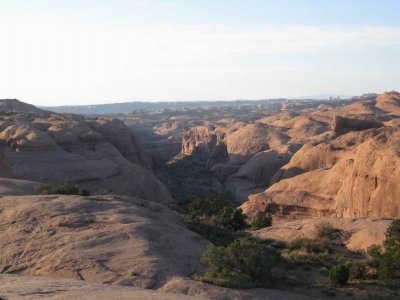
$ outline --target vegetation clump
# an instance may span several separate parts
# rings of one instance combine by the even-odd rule
[[[267,216],[265,213],[259,212],[255,218],[253,219],[251,223],[251,227],[255,230],[262,229],[260,228],[270,227],[272,224],[272,220],[271,216]]]
[[[229,205],[224,201],[219,198],[211,197],[212,198],[201,199],[197,199],[191,202],[188,206],[188,212],[186,215],[186,219],[189,224],[202,224],[214,226],[223,229],[232,231],[236,231],[247,228],[246,217],[240,208],[235,208]]]
[[[335,238],[335,233],[340,231],[327,222],[322,222],[315,225],[315,237],[311,238],[307,237],[299,237],[290,242],[288,249],[284,249],[281,254],[283,259],[292,266],[297,266],[297,265],[309,268],[310,266],[323,267],[331,267],[336,260],[334,253],[337,248],[340,248]]]
[[[349,278],[349,268],[344,264],[339,264],[332,267],[329,273],[329,280],[332,285],[336,286],[340,285],[339,286],[346,284]]]
[[[388,229],[386,234],[386,238],[383,244],[383,247],[379,245],[374,245],[369,248],[367,252],[368,252],[370,258],[369,262],[370,266],[376,269],[376,273],[379,279],[383,281],[388,283],[399,282],[400,278],[400,220],[396,220],[391,223]]]
[[[226,246],[210,246],[203,255],[202,262],[207,268],[206,272],[202,274],[195,274],[194,279],[226,287],[240,288],[263,287],[271,286],[272,282],[272,278],[271,269],[277,257],[276,251],[272,248],[257,242],[244,239],[240,239],[234,241]]]
[[[315,233],[318,238],[325,238],[330,240],[334,238],[336,234],[340,232],[340,230],[332,226],[329,222],[325,221],[322,221],[322,222],[315,224]]]
[[[57,183],[55,184],[42,184],[37,187],[36,192],[37,194],[46,195],[54,194],[71,195],[75,195],[90,196],[90,191],[86,189],[80,189],[77,186],[70,183]]]

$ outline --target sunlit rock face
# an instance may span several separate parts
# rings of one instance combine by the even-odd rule
[[[68,114],[54,114],[14,100],[9,104],[9,100],[1,100],[0,131],[1,154],[0,173],[8,177],[49,183],[64,182],[70,182],[95,192],[101,189],[114,193],[130,195],[165,203],[171,201],[170,194],[161,182],[152,174],[149,162],[140,144],[123,122],[112,118],[91,118]]]

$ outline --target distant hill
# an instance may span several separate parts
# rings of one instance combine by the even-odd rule
[[[266,103],[281,102],[286,101],[286,99],[265,99],[263,100],[244,100],[212,101],[196,101],[162,102],[133,102],[117,103],[93,105],[71,106],[40,107],[42,108],[51,111],[59,113],[93,114],[107,114],[124,113],[135,110],[144,110],[148,111],[153,110],[169,109],[173,110],[180,109],[190,109],[223,106],[233,106],[254,105]]]

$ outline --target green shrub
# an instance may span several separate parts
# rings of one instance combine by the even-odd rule
[[[36,189],[36,193],[38,194],[45,195],[54,194],[53,190],[53,186],[50,184],[40,184]]]
[[[315,224],[315,233],[317,237],[322,238],[332,239],[334,236],[334,234],[340,232],[340,230],[332,226],[329,222],[323,221],[322,222]]]
[[[245,220],[246,216],[243,213],[241,208],[237,209],[230,206],[226,206],[222,208],[222,210],[217,214],[216,219],[216,226],[223,228],[228,230],[235,231],[243,229],[247,227],[247,224]]]
[[[322,251],[320,244],[316,241],[316,240],[304,237],[299,237],[290,242],[290,249],[295,250],[302,250],[306,252],[313,252],[318,253]]]
[[[376,268],[378,278],[386,282],[392,282],[400,280],[400,220],[394,220],[390,225],[388,229],[386,234],[386,238],[383,244],[383,248],[378,245],[374,245],[367,249],[368,254],[370,258],[369,262],[370,266]]]
[[[53,185],[51,184],[43,184],[39,185],[36,189],[36,193],[38,194],[47,195],[54,194],[75,195],[90,196],[90,191],[86,189],[80,190],[77,186],[70,183],[58,183]]]
[[[349,276],[350,280],[363,279],[367,278],[366,277],[366,264],[363,262],[356,262],[351,265],[349,272]]]
[[[201,199],[196,199],[191,202],[188,206],[188,213],[186,214],[186,218],[188,222],[205,223],[214,215],[216,215],[221,212],[225,205],[225,203],[220,199],[216,197]]]
[[[281,255],[284,260],[289,263],[293,265],[308,266],[306,267],[313,266],[318,266],[316,267],[327,266],[329,263],[329,255],[325,253],[319,253],[309,252],[302,250],[292,250],[286,249],[282,251]]]
[[[329,279],[331,284],[334,285],[342,285],[346,284],[349,278],[349,269],[346,265],[342,264],[338,264],[340,265],[333,266],[330,271],[329,274]]]
[[[202,257],[202,261],[207,268],[205,273],[197,276],[198,279],[213,278],[214,283],[223,281],[233,282],[252,282],[258,286],[269,286],[272,281],[271,267],[277,256],[273,249],[262,244],[250,240],[240,239],[233,242],[226,246],[210,246]],[[228,286],[225,282],[224,286]]]
[[[256,217],[252,220],[251,225],[252,228],[256,230],[263,228],[268,227],[272,225],[272,218],[271,216],[267,216],[265,213],[259,212]]]
[[[68,183],[57,183],[54,188],[56,194],[73,195],[79,195],[79,188],[76,186],[72,184]]]
[[[188,212],[186,215],[186,219],[189,224],[193,224],[198,223],[215,226],[221,228],[233,231],[241,230],[247,227],[247,223],[245,221],[246,216],[245,216],[240,208],[238,209],[231,206],[227,205],[225,201],[219,198],[207,198],[205,199],[197,199],[191,202],[188,206]]]
[[[211,274],[207,272],[200,274],[193,274],[192,279],[208,283],[215,285],[224,287],[229,288],[233,288],[248,289],[257,287],[257,284],[251,280],[247,278],[243,277],[231,277],[227,276],[222,278],[220,277],[215,277]]]

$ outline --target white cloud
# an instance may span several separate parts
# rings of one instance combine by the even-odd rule
[[[396,48],[400,46],[400,27],[369,27],[365,26],[341,27],[272,26],[266,25],[244,28],[229,28],[219,25],[199,27],[188,27],[163,25],[147,26],[133,24],[127,27],[117,27],[104,24],[85,22],[79,19],[42,16],[34,18],[13,18],[1,17],[0,22],[0,97],[15,96],[30,99],[37,103],[48,104],[54,99],[59,99],[60,103],[86,101],[92,103],[110,100],[145,99],[154,98],[161,99],[178,97],[187,98],[232,96],[228,91],[225,95],[218,87],[210,85],[208,94],[197,91],[195,83],[210,78],[222,78],[221,87],[229,87],[231,83],[239,80],[234,73],[244,73],[254,77],[264,73],[289,77],[290,72],[304,73],[303,64],[288,64],[281,60],[274,62],[268,56],[300,55],[314,53],[341,53],[363,51],[371,48],[375,49]],[[260,86],[256,86],[257,94],[252,93],[254,86],[241,80],[246,85],[249,92],[245,95],[246,87],[242,87],[240,97],[250,97],[261,94]],[[193,91],[181,88],[184,81]],[[309,65],[309,69],[318,68],[318,65]],[[139,5],[142,1],[133,1]]]

